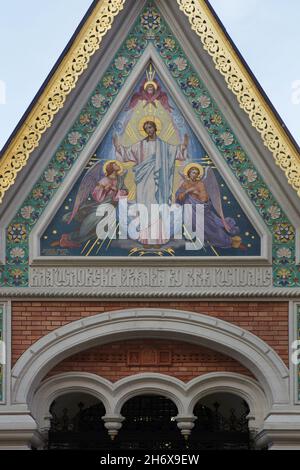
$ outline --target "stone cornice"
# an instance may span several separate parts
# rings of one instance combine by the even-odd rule
[[[240,299],[255,298],[270,299],[274,298],[279,299],[300,299],[300,288],[291,289],[285,288],[235,289],[206,289],[188,290],[185,292],[173,292],[168,289],[158,292],[154,290],[151,292],[146,292],[141,289],[136,289],[132,288],[125,292],[118,292],[117,288],[109,292],[99,288],[49,288],[45,289],[37,288],[0,288],[0,298],[4,299],[11,298],[38,298],[51,299],[56,298],[75,299],[80,300],[81,298],[98,299],[120,299],[124,298],[133,300],[138,299],[160,299],[164,300],[175,299],[185,299],[189,300],[206,299]]]

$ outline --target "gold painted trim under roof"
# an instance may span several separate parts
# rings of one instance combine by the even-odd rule
[[[80,76],[88,66],[92,56],[99,48],[103,38],[112,26],[114,19],[123,8],[126,0],[99,0],[91,14],[87,19],[74,41],[71,47],[58,67],[30,113],[3,155],[0,162],[0,204],[6,192],[14,183],[18,173],[26,164],[31,154],[38,146],[42,136],[51,125],[54,117],[63,106],[68,96],[76,84]]]
[[[126,0],[99,0],[91,14],[87,19],[71,47],[58,67],[30,113],[3,155],[0,162],[0,204],[6,192],[14,183],[18,173],[26,164],[31,154],[39,144],[43,134],[51,125],[54,117],[63,106],[69,94],[75,86],[80,76],[87,67],[92,56],[99,48],[103,38],[112,26],[114,19],[123,8]],[[230,90],[236,95],[241,107],[248,114],[252,124],[260,133],[264,143],[272,153],[276,162],[284,171],[290,184],[300,196],[300,155],[270,107],[267,103],[219,24],[204,0],[177,0],[179,7],[188,17],[192,28],[200,38],[205,49],[213,58],[216,68],[224,76]]]
[[[276,163],[285,173],[289,183],[297,192],[300,198],[300,157],[299,152],[294,145],[271,108],[268,104],[249,73],[207,4],[205,0],[176,0],[180,8],[188,17],[191,27],[200,38],[204,48],[212,57],[216,68],[224,77],[229,89],[236,95],[241,108],[248,114],[253,127],[255,127],[260,134],[265,145],[273,155]]]

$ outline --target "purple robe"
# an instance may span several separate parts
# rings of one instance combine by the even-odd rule
[[[226,218],[225,220],[230,230],[229,234],[225,229],[222,219],[217,215],[210,200],[208,202],[204,203],[193,197],[189,194],[186,194],[184,198],[178,197],[186,191],[180,187],[176,194],[176,203],[181,205],[188,204],[193,206],[192,214],[193,220],[189,223],[194,229],[196,225],[195,219],[196,215],[196,206],[201,203],[204,207],[204,236],[205,244],[212,245],[217,248],[227,249],[232,247],[232,237],[240,234],[240,230],[236,224],[235,220],[231,218]]]

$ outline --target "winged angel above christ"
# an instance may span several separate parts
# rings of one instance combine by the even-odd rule
[[[139,102],[143,102],[143,107],[145,108],[149,105],[153,105],[157,109],[159,103],[168,113],[172,113],[173,109],[169,103],[169,99],[167,93],[163,91],[160,84],[155,78],[155,72],[152,65],[151,63],[146,73],[147,77],[143,82],[140,87],[139,91],[134,94],[131,99],[128,107],[128,111],[133,110],[137,106]]]
[[[70,254],[86,251],[85,256],[96,255],[105,249],[108,256],[132,256],[132,253],[155,256],[168,251],[177,256],[186,256],[186,236],[191,240],[189,229],[194,226],[194,220],[199,213],[204,214],[204,219],[201,223],[201,242],[196,249],[200,256],[206,256],[205,244],[212,249],[207,252],[217,254],[215,248],[228,250],[233,254],[232,249],[244,250],[239,228],[233,218],[224,215],[219,177],[209,165],[213,165],[201,144],[177,106],[150,63],[145,76],[136,88],[137,92],[128,98],[127,105],[120,113],[98,148],[96,154],[97,162],[81,178],[72,210],[69,209],[69,202],[74,200],[74,188],[70,194],[68,202],[57,215],[56,224],[49,228],[44,238],[48,240],[47,249],[52,246],[69,250]],[[250,233],[251,226],[244,216],[237,213],[237,205],[231,204],[229,213],[240,218],[240,228]],[[173,217],[171,223],[162,212],[157,211],[157,207],[167,207],[167,211],[179,213],[183,216],[187,213],[188,220]],[[98,230],[100,224],[108,229],[107,238],[103,239]],[[60,240],[53,237],[60,228]],[[140,208],[144,208],[147,216],[141,215]],[[125,218],[122,210],[126,205],[127,210]],[[126,200],[119,205],[121,198]],[[204,226],[204,239],[202,231]],[[126,239],[122,236],[126,233]]]

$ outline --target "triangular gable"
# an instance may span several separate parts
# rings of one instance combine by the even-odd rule
[[[250,70],[241,57],[207,0],[177,0],[181,10],[187,15],[192,28],[200,38],[204,48],[213,59],[216,68],[225,78],[228,88],[235,94],[242,109],[247,113],[252,124],[260,134],[265,146],[270,150],[277,164],[285,173],[289,183],[300,195],[300,160],[299,147],[286,130],[271,104],[263,93]]]
[[[54,217],[49,224],[49,212],[45,221],[47,225],[41,238],[40,255],[45,256],[83,256],[87,257],[100,256],[161,256],[218,257],[222,256],[259,257],[261,253],[261,238],[245,213],[247,204],[244,211],[232,193],[219,171],[169,93],[152,62],[149,62],[144,69],[144,73],[131,94],[122,110],[117,116],[70,192],[66,195]],[[166,175],[162,175],[160,185],[168,185],[167,177],[172,178],[171,204],[187,201],[202,202],[206,199],[206,191],[210,194],[209,178],[213,178],[216,185],[212,196],[217,198],[224,215],[231,228],[229,232],[224,231],[217,207],[206,207],[205,238],[205,247],[194,244],[186,251],[186,242],[191,240],[190,230],[192,225],[188,215],[184,228],[185,236],[177,240],[167,240],[158,248],[146,249],[144,244],[134,240],[117,240],[117,232],[121,231],[119,216],[115,221],[111,219],[110,231],[107,237],[99,240],[96,235],[96,229],[101,220],[97,215],[99,204],[118,206],[114,189],[115,181],[119,181],[128,196],[128,211],[133,210],[132,205],[151,202],[151,192],[153,187],[152,170],[138,183],[138,166],[134,153],[139,160],[146,134],[142,126],[148,121],[153,121],[157,127],[157,133],[160,140],[166,148],[178,146],[183,142],[185,134],[190,138],[186,160],[176,160]],[[122,169],[118,178],[109,179],[107,167],[116,159],[116,151],[113,144],[114,135],[117,135],[123,150],[130,154],[132,161],[116,162]],[[198,169],[201,175],[203,186],[198,185],[203,194],[192,199],[184,196],[183,189],[194,186],[187,173],[192,168]],[[92,99],[94,107],[100,108],[105,100],[104,95],[95,94]],[[81,139],[82,133],[78,131],[69,133],[69,142]],[[123,67],[128,59],[124,56],[115,59],[116,68]],[[173,64],[180,68],[187,66],[184,57],[178,57]],[[204,110],[210,103],[208,96],[202,95],[200,102]],[[225,135],[225,130],[219,137],[228,140],[227,145],[232,139],[231,135]],[[87,113],[81,117],[81,122],[88,122],[91,116]],[[141,185],[145,187],[149,183],[144,195],[139,195]],[[49,171],[47,176],[51,179],[54,173]],[[215,114],[213,120],[221,120]],[[146,92],[149,86],[152,93]],[[178,230],[182,230],[182,221]]]
[[[1,157],[0,174],[0,203],[9,188],[13,185],[19,172],[26,164],[31,154],[38,145],[44,132],[52,125],[53,118],[63,106],[67,97],[76,85],[78,79],[88,66],[91,58],[99,48],[103,39],[112,26],[115,18],[124,8],[125,0],[95,0],[89,11],[83,24],[79,27],[71,41],[68,49],[34,101],[28,113],[24,117],[6,146]],[[200,38],[203,46],[213,58],[216,68],[224,75],[227,85],[237,97],[240,105],[249,116],[252,124],[261,135],[263,141],[273,155],[276,162],[285,173],[289,183],[300,195],[300,162],[299,149],[280,121],[271,105],[263,95],[251,73],[247,68],[206,0],[177,0],[178,5],[188,18],[192,28]]]
[[[221,165],[231,182],[240,185],[252,211],[256,213],[257,226],[261,226],[260,235],[265,237],[265,265],[270,265],[270,255],[272,250],[273,266],[273,285],[279,287],[296,287],[300,285],[299,270],[296,264],[296,228],[286,214],[245,150],[205,85],[199,74],[173,34],[163,16],[153,2],[148,2],[111,63],[52,158],[39,180],[35,184],[16,215],[7,227],[6,236],[6,248],[7,258],[2,271],[1,282],[3,286],[27,286],[29,281],[29,258],[37,247],[40,236],[48,236],[38,228],[38,223],[45,215],[45,209],[52,205],[53,214],[61,206],[54,200],[65,180],[69,181],[70,187],[76,182],[76,178],[90,159],[91,155],[82,156],[85,149],[93,137],[100,124],[107,119],[123,90],[148,47],[152,47],[162,63],[181,100],[189,110],[192,121],[197,122],[203,131],[203,136],[215,155],[212,161]],[[96,151],[101,141],[94,142]]]

